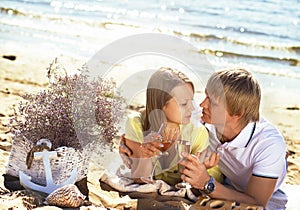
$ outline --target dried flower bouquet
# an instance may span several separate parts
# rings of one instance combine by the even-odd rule
[[[49,87],[45,90],[39,92],[35,94],[28,94],[24,96],[24,101],[20,102],[11,121],[11,131],[13,135],[13,143],[6,174],[17,177],[19,170],[32,177],[32,181],[41,184],[45,184],[45,173],[42,160],[34,160],[30,169],[26,166],[26,157],[32,148],[36,145],[37,141],[44,138],[50,140],[52,144],[51,150],[55,150],[60,153],[56,160],[51,160],[51,166],[54,179],[59,178],[63,174],[65,175],[60,179],[65,179],[69,176],[75,165],[78,169],[77,182],[87,176],[88,163],[92,150],[98,150],[106,145],[111,145],[118,131],[120,122],[123,115],[124,101],[120,94],[115,82],[111,79],[107,79],[99,77],[92,79],[88,77],[88,70],[86,66],[81,67],[78,74],[68,75],[63,66],[58,63],[56,58],[50,65],[48,69]],[[62,180],[53,180],[57,182],[62,182]]]

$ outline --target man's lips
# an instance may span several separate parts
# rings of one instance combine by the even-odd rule
[[[202,116],[206,115],[204,116],[209,116],[209,114],[207,112],[203,111],[202,114]]]

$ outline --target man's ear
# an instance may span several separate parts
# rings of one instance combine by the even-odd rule
[[[232,115],[232,119],[233,119],[237,122],[241,120],[244,115],[244,111],[243,113],[234,115],[233,117]]]

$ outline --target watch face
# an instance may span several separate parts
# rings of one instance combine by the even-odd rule
[[[212,192],[214,190],[215,186],[213,183],[208,183],[207,187],[207,191]]]
[[[207,184],[205,186],[204,192],[207,194],[209,194],[213,192],[215,188],[214,179],[211,177]]]

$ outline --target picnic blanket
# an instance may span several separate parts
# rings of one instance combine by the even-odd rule
[[[171,186],[162,180],[154,180],[154,183],[137,184],[125,174],[120,173],[120,169],[114,174],[110,172],[105,170],[100,180],[101,181],[107,184],[117,190],[121,192],[135,192],[146,193],[157,192],[161,195],[170,196],[175,196],[180,197],[187,198],[193,201],[197,201],[197,196],[193,193],[191,189],[187,189],[185,188],[181,189],[177,189],[173,186]]]

